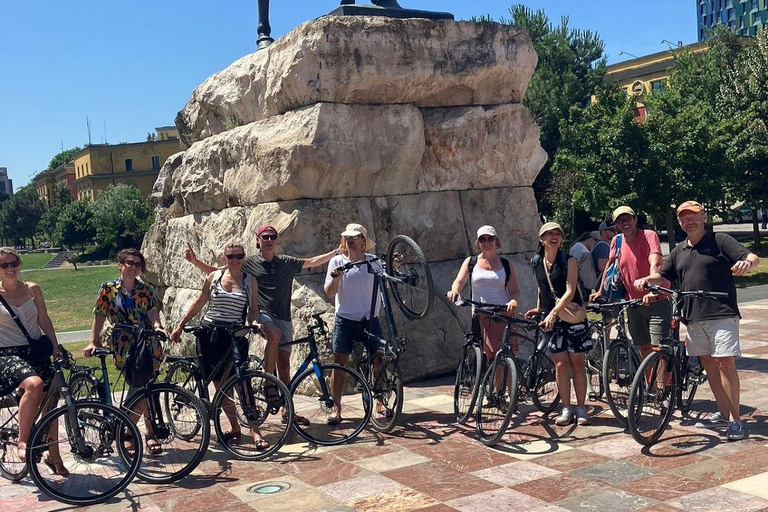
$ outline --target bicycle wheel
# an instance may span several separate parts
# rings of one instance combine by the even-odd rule
[[[5,478],[13,482],[17,482],[24,478],[28,472],[28,468],[26,463],[21,461],[18,456],[18,435],[19,431],[18,420],[18,402],[15,392],[0,398],[0,475]]]
[[[527,386],[534,405],[538,410],[546,414],[552,412],[557,406],[560,400],[555,375],[555,365],[551,359],[546,353],[540,352],[535,352],[531,357],[529,374],[526,376],[527,380]]]
[[[690,411],[697,389],[706,379],[703,368],[697,356],[691,357],[684,354],[681,357],[681,366],[680,385],[678,389],[677,401],[678,407],[684,414]]]
[[[388,433],[394,428],[403,406],[403,385],[399,368],[396,360],[384,356],[380,356],[375,359],[371,369],[370,389],[374,400],[371,418],[371,424],[376,431],[383,433]]]
[[[138,470],[143,454],[141,441],[129,447],[130,440],[141,440],[140,432],[127,414],[113,406],[96,402],[76,402],[71,406],[65,406],[52,410],[33,428],[27,450],[31,477],[40,490],[54,499],[71,505],[89,505],[101,503],[118,494],[130,484]],[[47,456],[56,448],[70,474],[66,477],[51,474],[46,464]]]
[[[295,421],[293,426],[300,435],[309,442],[321,445],[335,445],[347,442],[355,438],[363,429],[370,419],[372,402],[370,390],[364,379],[356,372],[344,366],[336,364],[325,364],[317,367],[310,366],[295,380],[291,388],[295,414],[305,417],[309,421],[309,425],[302,425]],[[329,414],[333,411],[334,402],[332,394],[333,383],[336,378],[341,384],[341,395],[339,399],[341,407],[341,422],[337,424],[329,423]]]
[[[603,386],[607,402],[615,418],[624,428],[627,424],[627,407],[630,387],[638,364],[635,352],[629,345],[629,341],[617,339],[612,341],[605,353],[603,364]]]
[[[511,359],[498,357],[491,363],[484,376],[480,387],[479,402],[476,409],[476,428],[481,441],[488,446],[496,444],[504,435],[517,405],[518,395],[518,376],[517,367]]]
[[[422,251],[415,241],[405,235],[399,235],[394,237],[389,246],[386,258],[386,268],[388,273],[393,276],[402,279],[403,283],[390,283],[395,300],[402,313],[409,319],[420,319],[426,316],[433,303],[433,282],[430,270]]]
[[[236,456],[246,460],[259,460],[268,457],[277,451],[285,442],[293,426],[293,403],[290,393],[283,383],[273,375],[254,370],[243,371],[241,381],[236,374],[228,379],[217,392],[212,405],[214,427],[219,441],[227,450]],[[240,427],[238,416],[247,419],[248,427]],[[281,408],[287,419],[283,423]]]
[[[94,375],[86,372],[77,372],[71,374],[69,378],[68,385],[71,394],[75,401],[92,400],[103,402],[106,398],[100,382]]]
[[[587,354],[586,359],[586,367],[588,390],[588,395],[590,400],[597,400],[601,399],[604,393],[603,380],[603,364],[605,353],[605,348],[602,328],[598,329],[591,327],[592,331],[591,335],[593,347]]]
[[[668,352],[654,352],[646,358],[640,366],[633,381],[630,392],[628,406],[628,423],[629,431],[634,439],[639,443],[645,445],[653,444],[660,438],[667,426],[673,414],[677,394],[678,370],[674,360]]]
[[[481,348],[475,345],[467,344],[463,347],[462,356],[457,371],[454,389],[454,414],[458,423],[465,423],[471,416],[477,400],[478,392],[481,379],[483,356]]]
[[[154,483],[168,483],[176,481],[191,473],[201,461],[208,447],[210,439],[210,423],[206,408],[200,399],[187,390],[172,384],[158,383],[132,393],[123,404],[123,409],[135,420],[147,443],[144,450],[145,454],[137,475],[142,481]]]
[[[169,384],[173,384],[189,391],[194,395],[202,399],[200,391],[200,386],[193,369],[189,363],[177,361],[172,363],[167,369],[166,372],[165,382]]]

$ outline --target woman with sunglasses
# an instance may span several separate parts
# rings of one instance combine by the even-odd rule
[[[221,359],[229,355],[231,348],[230,341],[227,337],[217,336],[211,327],[217,323],[236,323],[246,321],[250,324],[262,327],[259,323],[258,290],[257,279],[242,271],[245,255],[244,246],[238,242],[231,242],[223,249],[227,268],[209,273],[201,291],[188,309],[171,335],[171,341],[180,342],[184,326],[208,304],[208,309],[201,322],[203,327],[210,327],[199,334],[199,343],[205,375],[211,377],[216,390],[220,388],[224,367],[216,375],[211,374]],[[224,407],[224,411],[233,429],[224,434],[227,440],[237,439],[242,435],[234,407]],[[262,437],[257,428],[253,428],[252,434],[257,449],[263,450],[269,447],[268,441]],[[248,354],[248,339],[244,337],[238,340],[240,354]]]
[[[54,355],[60,351],[52,323],[48,315],[42,292],[37,284],[18,280],[23,264],[18,253],[13,248],[0,248],[0,294],[7,306],[0,304],[0,397],[20,388],[23,392],[19,401],[18,414],[19,430],[17,458],[19,462],[24,463],[26,446],[34,420],[44,397],[45,389],[54,377],[54,370],[49,361],[34,361],[31,356],[27,337],[13,318],[13,314],[19,319],[31,338],[39,338],[44,333],[52,343]],[[66,477],[70,473],[63,464],[59,451],[58,444],[54,443],[43,461],[54,474]],[[57,434],[51,433],[54,438]]]

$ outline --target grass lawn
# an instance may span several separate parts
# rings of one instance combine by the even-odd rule
[[[40,269],[46,264],[53,259],[56,253],[31,253],[29,254],[22,254],[21,258],[24,264],[24,269]]]
[[[114,279],[118,277],[117,266],[109,267],[85,267],[76,271],[72,268],[55,270],[40,270],[23,272],[22,279],[38,283],[43,291],[49,315],[57,332],[90,329],[93,318],[92,310],[95,304],[100,284],[105,281]]]
[[[755,253],[760,259],[760,261],[757,268],[751,270],[747,275],[740,277],[735,277],[736,285],[740,288],[757,285],[768,284],[768,240],[763,239],[760,249],[754,250],[752,242],[746,242],[742,244]]]

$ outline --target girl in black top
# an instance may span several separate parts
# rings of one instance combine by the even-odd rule
[[[563,406],[562,413],[555,421],[557,425],[567,425],[573,422],[574,415],[579,425],[589,425],[589,420],[585,406],[587,383],[585,367],[585,353],[591,349],[591,339],[586,321],[575,324],[566,323],[558,317],[558,313],[572,301],[582,305],[583,299],[578,291],[578,269],[576,260],[561,250],[563,239],[563,232],[558,223],[550,222],[542,226],[539,233],[540,244],[535,258],[534,271],[538,286],[538,294],[537,307],[525,313],[527,318],[542,314],[546,315],[540,325],[548,339],[548,345],[556,366],[556,379]],[[577,405],[575,411],[571,406],[571,387],[569,369],[572,373]]]

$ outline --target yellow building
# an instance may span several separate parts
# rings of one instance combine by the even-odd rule
[[[38,194],[38,196],[50,206],[54,205],[55,199],[53,191],[55,185],[61,183],[68,187],[73,198],[77,198],[77,189],[75,183],[75,167],[72,161],[59,166],[55,169],[42,171],[33,178],[33,183]]]

